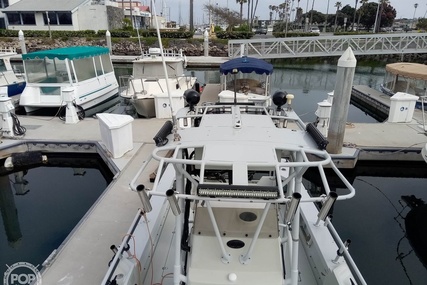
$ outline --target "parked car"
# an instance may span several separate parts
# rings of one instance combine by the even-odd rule
[[[267,28],[258,28],[255,30],[255,34],[262,34],[266,35],[267,33]]]
[[[316,26],[312,26],[314,27],[311,27],[309,31],[310,33],[314,33],[318,35],[320,35],[320,29]]]

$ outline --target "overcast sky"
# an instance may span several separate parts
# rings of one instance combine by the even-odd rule
[[[170,14],[170,20],[175,21],[179,24],[179,17],[181,17],[181,24],[189,23],[189,6],[190,0],[156,0],[156,11],[158,15],[162,10],[162,4],[164,1],[166,7],[164,14]],[[412,18],[415,11],[415,18],[422,17],[426,14],[427,8],[427,4],[425,0],[389,0],[391,4],[397,11],[397,18]],[[219,6],[226,7],[236,11],[240,11],[240,5],[236,4],[236,0],[193,0],[194,4],[194,24],[208,23],[208,16],[203,10],[203,6],[209,3],[214,4],[218,3]],[[278,5],[284,2],[283,0],[260,0],[258,6],[256,15],[262,19],[269,20],[269,5]],[[314,9],[323,13],[327,12],[328,0],[315,0]],[[309,10],[311,10],[312,2],[314,0],[300,0],[300,6],[305,12],[308,4]],[[334,6],[337,1],[335,0],[329,0],[329,13],[334,14],[336,9]],[[348,4],[354,8],[355,0],[339,0],[344,6]],[[243,14],[247,16],[247,6],[245,3],[243,9]],[[144,4],[148,6],[149,0],[140,0]],[[294,0],[294,8],[297,8],[297,0]],[[415,3],[419,4],[417,9],[413,8]],[[375,2],[378,0],[373,0],[369,2]]]

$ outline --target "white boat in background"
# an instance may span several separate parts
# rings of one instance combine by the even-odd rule
[[[25,54],[22,55],[23,62],[27,84],[21,95],[20,101],[20,105],[24,107],[26,112],[30,113],[42,108],[58,108],[66,105],[66,101],[71,95],[74,102],[82,112],[83,109],[86,115],[91,115],[99,111],[98,107],[105,108],[119,102],[118,89],[118,83],[115,76],[108,48],[95,46],[74,46],[48,50],[43,50]]]
[[[230,60],[222,64],[220,68],[221,77],[220,92],[218,96],[220,103],[225,103],[234,102],[234,100],[239,103],[251,102],[257,105],[270,106],[271,102],[270,97],[270,76],[273,70],[273,66],[265,61],[260,59],[243,56],[243,57]]]
[[[167,83],[171,92],[172,102],[174,110],[184,107],[184,101],[182,97],[184,91],[194,87],[197,78],[185,75],[186,59],[182,52],[177,53],[173,51],[164,51],[164,59],[166,66],[168,77],[168,81],[165,77],[165,73],[162,59],[159,48],[150,48],[149,51],[133,61],[133,67],[132,76],[126,76],[120,77],[120,96],[126,99],[129,99],[135,108],[139,116],[149,118],[155,117],[160,118],[170,118],[171,116],[167,91]]]
[[[406,62],[400,62],[396,63],[391,63],[386,65],[386,72],[383,84],[380,85],[380,91],[389,96],[392,96],[399,92],[407,93],[408,94],[418,96],[420,99],[416,103],[416,107],[420,108],[422,104],[424,104],[424,108],[427,107],[427,102],[421,98],[427,98],[427,65],[423,64]]]
[[[12,66],[10,62],[11,57],[18,55],[14,49],[5,49],[0,51],[0,88],[3,89],[0,95],[7,95],[7,96],[17,100],[20,99],[15,95],[20,95],[24,89],[26,84],[25,78],[22,74],[16,73]]]
[[[347,250],[349,241],[342,241],[328,216],[333,203],[352,198],[356,191],[334,164],[331,157],[325,149],[328,142],[313,124],[304,124],[290,105],[291,95],[278,90],[273,96],[266,96],[275,104],[270,107],[249,100],[237,101],[237,91],[232,102],[217,102],[205,103],[197,106],[201,97],[195,90],[187,90],[184,95],[187,107],[180,109],[173,121],[167,121],[154,138],[156,147],[149,158],[141,162],[142,166],[129,184],[141,201],[141,209],[135,209],[136,215],[123,239],[110,248],[115,253],[109,263],[109,268],[101,284],[175,284],[253,284],[302,285],[367,284]],[[260,62],[242,57],[228,67],[233,73],[254,71],[261,74],[272,73],[268,64],[250,66],[250,62]],[[324,195],[314,196],[303,185],[303,174],[310,168],[318,170]],[[324,168],[330,168],[347,189],[341,189],[337,192],[330,190]],[[156,175],[149,184],[142,185],[140,181],[147,181],[151,173]]]

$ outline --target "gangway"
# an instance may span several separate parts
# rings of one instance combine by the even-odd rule
[[[282,58],[321,57],[341,56],[348,47],[351,47],[355,55],[362,55],[403,54],[423,53],[427,53],[427,33],[395,33],[391,34],[375,34],[332,36],[294,37],[286,38],[242,39],[228,41],[228,53],[229,57],[235,57],[243,55],[265,59]]]

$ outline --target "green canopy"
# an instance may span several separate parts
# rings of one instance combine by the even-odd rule
[[[57,59],[63,60],[67,58],[71,60],[76,59],[96,56],[109,53],[109,49],[105,47],[93,46],[76,46],[72,47],[67,47],[48,50],[43,50],[25,54],[22,55],[23,60],[36,59],[42,59],[46,57],[50,59],[59,58]]]

